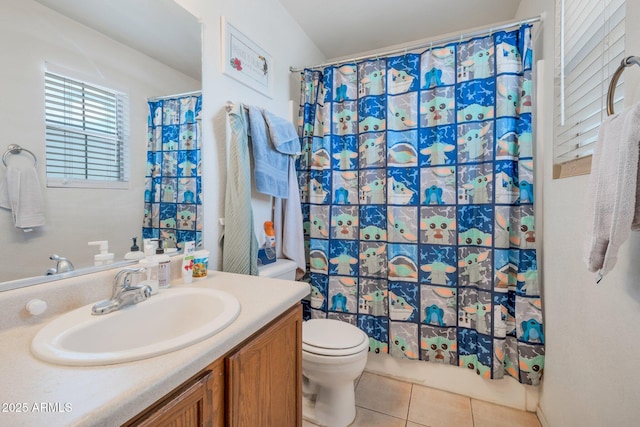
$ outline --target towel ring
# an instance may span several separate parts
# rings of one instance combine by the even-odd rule
[[[2,157],[2,161],[5,167],[7,166],[7,156],[10,154],[18,155],[24,151],[31,155],[33,157],[34,163],[34,167],[37,167],[38,162],[36,157],[34,153],[27,149],[20,146],[21,145],[15,144],[10,144],[7,148]]]
[[[621,63],[614,73],[610,82],[607,94],[607,115],[613,115],[614,113],[613,100],[618,80],[625,68],[635,64],[636,65],[640,66],[640,57],[634,56],[629,56],[623,59],[622,59]]]

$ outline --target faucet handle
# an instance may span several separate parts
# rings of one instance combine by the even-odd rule
[[[129,287],[131,280],[131,276],[135,274],[141,274],[146,272],[146,268],[142,267],[129,267],[131,268],[126,268],[119,271],[116,275],[114,281],[116,286],[120,286]]]
[[[125,268],[119,271],[116,275],[114,279],[113,287],[112,298],[117,296],[122,292],[130,289],[131,280],[131,276],[135,274],[140,274],[145,272],[147,270],[143,267],[131,267],[129,268]]]
[[[124,271],[128,273],[130,274],[128,275],[137,274],[141,274],[146,272],[146,268],[144,267],[129,267],[122,270]]]

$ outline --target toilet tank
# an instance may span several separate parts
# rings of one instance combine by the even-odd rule
[[[287,280],[295,280],[296,267],[296,263],[294,261],[286,259],[278,259],[273,263],[259,266],[259,276],[263,277],[267,277],[280,279]]]

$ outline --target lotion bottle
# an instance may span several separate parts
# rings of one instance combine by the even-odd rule
[[[156,254],[152,259],[158,263],[158,284],[160,289],[165,289],[170,287],[170,257],[165,253],[164,248],[164,239],[153,239],[158,241],[158,247],[156,250]]]
[[[114,254],[109,252],[108,251],[108,241],[96,241],[88,242],[88,245],[95,245],[99,246],[100,252],[94,256],[94,266],[100,266],[112,263],[114,259]]]
[[[158,247],[151,242],[155,239],[144,239],[143,242],[143,250],[146,257],[150,257],[154,255],[155,253],[155,247]]]
[[[140,285],[149,285],[152,291],[151,294],[156,294],[159,288],[158,277],[158,263],[154,260],[150,258],[139,259],[139,266],[146,268],[146,280],[140,283]]]
[[[133,243],[130,249],[130,252],[127,252],[124,257],[125,260],[136,260],[143,259],[145,256],[144,252],[142,252],[137,244],[137,239],[136,237],[132,237],[132,241]]]

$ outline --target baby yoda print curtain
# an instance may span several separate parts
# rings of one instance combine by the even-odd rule
[[[386,352],[398,357],[463,366],[486,378],[502,378],[506,373],[527,384],[539,384],[542,375],[544,340],[535,248],[532,137],[532,51],[529,26],[405,55],[374,59],[302,73],[299,129],[304,149],[298,165],[308,256],[308,279],[312,288],[311,316],[335,318],[357,325],[370,336],[370,352]]]
[[[201,102],[201,96],[186,96],[179,98],[169,98],[149,102],[147,167],[144,200],[144,215],[142,232],[143,238],[163,238],[167,242],[166,247],[175,247],[178,242],[193,241],[198,245],[202,240],[203,215],[202,211],[200,162],[201,162],[199,135]]]

